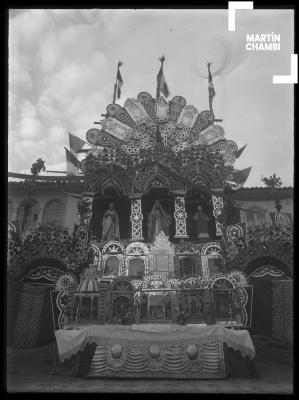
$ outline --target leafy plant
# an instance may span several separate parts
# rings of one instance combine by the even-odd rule
[[[273,173],[273,175],[267,178],[268,177],[265,177],[261,176],[261,181],[270,189],[277,189],[281,187],[282,185],[282,181],[280,177],[275,174],[277,173]]]
[[[31,172],[33,176],[38,176],[43,170],[43,172],[46,171],[45,162],[40,158],[38,158],[35,163],[32,164],[31,168]]]

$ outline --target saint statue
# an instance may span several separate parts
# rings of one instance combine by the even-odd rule
[[[208,238],[210,237],[209,232],[209,223],[210,219],[202,210],[202,208],[199,204],[197,207],[197,211],[194,215],[193,218],[196,224],[196,234],[197,238],[201,239],[202,238]]]
[[[114,207],[114,203],[110,203],[108,209],[104,214],[102,222],[102,236],[101,241],[103,242],[105,241],[120,240],[119,223],[118,215]]]
[[[167,235],[168,235],[169,231],[169,227],[171,223],[171,216],[168,215],[164,210],[162,206],[158,200],[154,204],[152,209],[148,217],[148,242],[152,242],[155,236],[162,231]]]

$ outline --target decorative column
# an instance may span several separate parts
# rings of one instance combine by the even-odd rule
[[[223,211],[224,203],[223,204],[223,199],[221,196],[217,196],[212,194],[213,211],[213,215],[215,219],[216,231],[216,236],[222,236],[222,232],[221,227],[219,220],[219,218],[221,215]]]
[[[184,197],[186,193],[185,191],[176,191],[175,194],[176,195],[175,200],[175,210],[174,215],[176,227],[175,230],[175,238],[185,239],[189,238],[188,237],[186,229],[186,222],[187,214],[185,208],[185,197]]]
[[[131,202],[131,213],[130,217],[131,225],[131,240],[134,241],[140,241],[144,240],[142,232],[142,221],[143,223],[142,205],[141,200],[142,194],[136,194],[130,196]]]
[[[78,203],[78,211],[80,219],[80,224],[84,224],[88,230],[92,214],[92,205],[93,201],[94,193],[88,192],[84,192],[82,193],[81,194],[81,198]]]

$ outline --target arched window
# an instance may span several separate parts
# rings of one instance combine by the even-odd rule
[[[45,207],[44,214],[43,223],[50,223],[54,222],[58,225],[63,225],[64,221],[65,209],[65,205],[63,201],[58,199],[55,199],[48,202]]]
[[[40,214],[40,208],[39,203],[35,200],[31,199],[30,202],[31,204],[31,208],[29,209],[27,217],[24,216],[26,205],[28,202],[28,200],[23,200],[20,204],[18,211],[18,219],[22,226],[25,222],[25,227],[26,229],[30,228],[34,228],[37,227],[39,212]]]
[[[14,205],[12,201],[12,200],[9,199],[8,202],[8,221],[12,221],[14,214]]]

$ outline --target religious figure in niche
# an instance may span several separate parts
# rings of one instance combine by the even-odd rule
[[[155,236],[162,231],[167,235],[168,235],[169,231],[169,227],[171,223],[171,216],[168,215],[163,208],[159,201],[156,201],[154,204],[152,209],[148,217],[148,239],[151,243],[153,241]]]
[[[114,203],[110,203],[108,209],[104,214],[102,222],[102,236],[101,241],[105,241],[120,240],[119,223],[118,215],[114,207]]]
[[[199,204],[197,207],[197,211],[194,215],[193,218],[196,224],[196,234],[197,238],[201,239],[202,238],[208,238],[210,237],[209,230],[209,223],[210,219],[202,210],[202,208]]]

